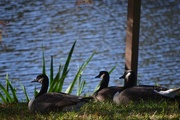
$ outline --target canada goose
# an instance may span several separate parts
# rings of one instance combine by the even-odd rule
[[[80,97],[74,95],[70,95],[65,93],[60,92],[56,93],[58,92],[47,93],[49,82],[49,81],[48,77],[44,74],[41,74],[37,76],[35,80],[31,81],[34,82],[38,82],[42,84],[40,91],[36,96],[35,99],[30,100],[28,104],[28,107],[30,111],[35,112],[41,112],[41,113],[53,111],[66,111],[77,110],[83,105],[87,102],[88,102],[90,98],[86,98]]]
[[[124,79],[126,81],[124,85],[124,88],[128,88],[132,87],[137,86],[135,82],[136,75],[135,74],[132,70],[126,70],[124,73],[119,79]],[[147,87],[155,89],[159,91],[162,90],[168,90],[168,88],[163,87],[159,86],[147,85],[137,85],[140,87]]]
[[[98,75],[94,78],[99,78],[103,79],[101,80],[99,89],[92,94],[94,95],[92,95],[96,102],[97,101],[101,101],[99,102],[106,101],[112,101],[113,99],[114,94],[118,91],[121,91],[122,87],[114,86],[108,87],[109,79],[110,77],[108,72],[106,71],[100,71],[99,75]]]
[[[173,90],[169,90],[166,88],[158,86],[145,85],[133,86],[135,82],[134,80],[135,75],[133,71],[132,70],[128,70],[119,78],[124,78],[127,84],[124,85],[125,89],[119,93],[116,93],[113,98],[113,102],[115,102],[117,104],[126,104],[130,102],[131,101],[137,101],[144,100],[144,101],[152,99],[150,100],[153,100],[158,101],[163,99],[166,100],[175,100],[175,99],[179,101],[179,97],[176,96],[178,92],[180,89]]]

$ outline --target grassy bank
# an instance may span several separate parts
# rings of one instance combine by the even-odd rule
[[[133,104],[117,106],[111,103],[96,103],[92,102],[88,103],[84,106],[77,112],[52,112],[48,114],[36,114],[28,112],[27,103],[7,104],[1,104],[0,107],[0,118],[6,120],[18,120],[18,119],[22,120],[22,119],[26,120],[30,120],[34,119],[39,120],[46,120],[44,119],[53,120],[57,119],[60,120],[68,119],[81,120],[104,120],[131,119],[144,119],[142,120],[151,119],[178,119],[176,120],[180,119],[180,111],[177,106],[179,105],[177,103],[173,103],[161,102],[160,103],[149,101],[148,103],[146,102],[147,103],[142,102],[138,104]]]

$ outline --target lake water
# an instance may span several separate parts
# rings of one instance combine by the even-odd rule
[[[71,47],[74,41],[77,41],[70,65],[70,71],[64,85],[64,90],[66,89],[75,75],[80,65],[88,59],[95,50],[97,53],[82,74],[82,79],[86,81],[87,84],[83,93],[91,93],[101,80],[93,78],[99,73],[100,70],[106,70],[108,71],[115,66],[117,66],[111,75],[111,79],[109,85],[123,85],[123,81],[118,79],[123,73],[125,60],[124,59],[126,29],[127,7],[127,0],[110,0],[112,1],[104,0],[94,0],[93,5],[85,5],[75,6],[75,0],[61,1],[51,0],[39,1],[21,0],[17,1],[3,0],[0,3],[0,20],[7,20],[9,23],[5,30],[6,35],[3,36],[3,40],[0,44],[0,83],[5,85],[5,77],[8,72],[9,78],[17,89],[18,96],[23,99],[24,95],[18,81],[19,81],[25,86],[30,97],[33,97],[34,87],[40,88],[39,84],[31,84],[30,81],[34,79],[38,74],[42,72],[42,44],[45,49],[45,56],[47,68],[47,73],[49,76],[50,60],[52,55],[54,58],[54,65],[56,72],[60,63],[64,63]],[[180,0],[160,0],[156,1],[152,0],[142,0],[140,32],[139,54],[138,75],[138,84],[158,84],[167,87],[180,87],[180,14]],[[72,94],[76,94],[74,90]]]

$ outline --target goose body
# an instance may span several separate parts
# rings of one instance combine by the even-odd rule
[[[135,76],[134,72],[131,70],[127,70],[122,77],[119,78],[124,78],[125,80],[129,82],[129,84],[127,84],[124,86],[124,90],[119,93],[116,93],[114,97],[113,98],[114,103],[119,104],[128,104],[130,101],[137,102],[141,100],[147,101],[148,100],[153,100],[157,101],[164,100],[175,100],[177,94],[179,90],[180,89],[174,90],[168,89],[163,87],[157,86],[146,85],[132,86],[134,83],[132,82],[135,82],[133,76]],[[179,96],[178,99],[179,101]]]
[[[49,85],[49,81],[48,77],[44,74],[39,74],[36,79],[33,81],[31,82],[38,82],[42,84],[41,90],[40,91],[35,98],[29,101],[28,106],[29,110],[33,112],[41,112],[41,113],[53,111],[66,111],[77,110],[83,105],[90,100],[89,99],[89,98],[78,97],[78,96],[66,94],[67,93],[57,92],[47,93],[48,85]]]
[[[109,81],[109,77],[110,79],[109,73],[106,71],[100,71],[99,75],[98,75],[94,78],[99,78],[103,79],[101,80],[99,89],[93,93],[93,97],[95,100],[96,101],[101,101],[99,102],[106,101],[112,101],[113,99],[114,94],[117,93],[117,92],[122,90],[122,87],[116,86],[112,86],[108,87]]]

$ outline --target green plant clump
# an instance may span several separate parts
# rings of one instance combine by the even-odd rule
[[[9,81],[8,74],[6,74],[6,81],[5,88],[1,83],[0,86],[0,90],[4,93],[0,93],[0,97],[2,102],[5,103],[18,103],[19,101],[16,94],[16,88],[13,87],[11,82]],[[24,93],[26,97],[26,101],[29,101],[29,98],[27,93],[26,90],[25,86],[20,83],[21,86]]]
[[[59,68],[54,78],[53,58],[51,55],[50,72],[50,85],[49,92],[61,92],[64,84],[65,79],[67,76],[67,75],[69,72],[70,71],[69,66],[74,49],[76,42],[77,41],[75,41],[72,46],[69,53],[65,63],[64,65],[61,64],[60,63]],[[65,93],[71,94],[73,90],[76,83],[78,83],[77,95],[80,95],[82,92],[86,83],[84,80],[82,82],[81,77],[83,72],[88,64],[92,59],[93,57],[96,53],[94,52],[79,68],[74,78],[71,83],[65,91]],[[46,64],[45,65],[44,51],[43,54],[43,69],[42,73],[46,74],[46,66],[45,68]]]

